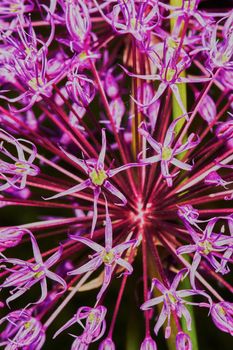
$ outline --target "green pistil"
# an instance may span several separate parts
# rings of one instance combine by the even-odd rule
[[[88,316],[88,321],[91,323],[93,323],[95,319],[95,314],[94,313],[90,313]]]
[[[110,264],[112,263],[114,259],[114,255],[113,251],[110,250],[107,254],[107,252],[104,253],[106,254],[104,254],[102,259],[105,264]]]
[[[174,304],[178,301],[177,300],[172,293],[168,293],[167,295],[169,300],[172,304]]]
[[[42,266],[39,264],[35,265],[32,269],[33,271],[37,271],[34,273],[34,278],[38,279],[42,276],[46,274],[45,273],[43,270],[38,271]]]
[[[162,160],[169,160],[171,158],[172,154],[172,149],[168,147],[164,147],[162,150]]]
[[[172,80],[174,77],[176,73],[176,70],[171,68],[167,68],[169,69],[165,70],[164,75],[164,79],[169,82],[172,81]]]
[[[178,46],[179,45],[177,41],[176,41],[171,37],[169,37],[167,41],[168,46],[173,49],[176,49]]]
[[[16,171],[20,173],[24,172],[27,168],[27,165],[23,163],[19,162],[16,162],[15,165],[16,169],[17,167]]]
[[[29,329],[31,325],[31,322],[26,322],[24,325],[25,330],[26,329]]]
[[[106,172],[102,169],[103,170],[95,170],[95,169],[89,174],[91,175],[89,175],[93,184],[97,186],[101,186],[104,182],[106,180],[107,176]]]
[[[212,245],[209,241],[205,240],[205,241],[199,243],[199,245],[202,249],[203,247],[203,249],[202,253],[206,255],[207,255],[213,250],[213,246]]]
[[[219,305],[218,310],[221,316],[225,316],[226,314],[225,310],[220,306]]]

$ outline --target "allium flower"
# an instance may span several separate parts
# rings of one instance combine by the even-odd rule
[[[218,328],[224,332],[230,333],[232,336],[233,332],[233,304],[228,302],[220,302],[218,303],[213,305],[211,309],[211,314],[213,321]]]
[[[82,160],[77,158],[71,154],[63,150],[66,156],[70,158],[74,162],[90,177],[83,182],[63,192],[57,194],[51,197],[44,199],[49,200],[76,193],[83,190],[88,187],[92,188],[94,193],[94,212],[91,233],[95,232],[94,231],[97,220],[97,204],[102,188],[103,187],[115,196],[121,199],[122,205],[126,205],[127,201],[125,197],[108,179],[114,176],[120,172],[136,166],[141,166],[137,163],[132,163],[124,165],[118,168],[104,170],[104,163],[106,152],[106,136],[105,131],[106,130],[102,129],[102,147],[98,159]]]
[[[216,272],[220,272],[221,274],[225,274],[230,271],[227,265],[227,263],[233,253],[233,237],[231,236],[224,235],[220,233],[214,233],[213,230],[215,225],[219,219],[217,218],[213,218],[207,223],[206,227],[201,236],[186,222],[186,226],[195,244],[179,247],[177,250],[177,254],[194,253],[193,262],[190,271],[190,281],[194,289],[195,287],[195,277],[196,271],[199,265],[203,256],[207,260],[210,265],[214,268]],[[231,223],[232,226],[233,219],[232,216],[227,218]],[[217,258],[221,259],[219,262]]]
[[[12,227],[11,228],[7,228],[3,229],[0,230],[0,253],[8,248],[14,247],[20,243],[24,234],[28,233],[28,231],[24,229],[22,229],[15,227],[16,228]]]
[[[179,332],[176,337],[176,349],[179,350],[192,350],[192,345],[190,337],[186,334],[182,332]]]
[[[106,338],[106,339],[102,341],[99,347],[99,350],[115,350],[115,346],[113,340],[110,338]]]
[[[133,248],[136,244],[138,240],[132,240],[126,241],[113,247],[113,241],[112,224],[108,212],[107,203],[106,205],[106,216],[105,239],[105,245],[104,247],[88,239],[83,237],[79,237],[71,236],[71,238],[78,242],[83,243],[95,251],[95,253],[89,262],[78,268],[72,271],[68,272],[68,275],[72,275],[81,274],[86,272],[95,270],[104,264],[104,276],[102,286],[97,296],[97,300],[99,300],[110,283],[113,271],[117,265],[121,266],[123,269],[127,270],[126,274],[130,274],[133,272],[133,268],[130,263],[123,259],[121,257],[124,252],[130,248]]]
[[[174,131],[177,124],[182,117],[172,122],[167,131],[163,144],[160,143],[154,140],[146,129],[144,124],[141,125],[139,129],[140,134],[145,137],[147,141],[153,149],[157,154],[153,156],[143,159],[142,162],[146,164],[152,164],[156,162],[161,162],[161,171],[162,175],[166,180],[168,186],[171,187],[173,182],[172,177],[176,176],[178,173],[170,175],[169,170],[169,165],[171,164],[183,170],[189,171],[192,169],[192,165],[187,164],[174,157],[183,152],[193,148],[199,143],[198,137],[194,133],[190,135],[186,143],[177,147],[171,148],[174,141],[175,133]]]
[[[12,274],[0,285],[0,288],[5,288],[16,287],[10,292],[13,296],[8,297],[6,301],[8,305],[9,303],[22,295],[34,285],[39,282],[41,289],[41,298],[35,303],[40,303],[44,301],[47,296],[47,282],[46,277],[58,283],[63,287],[63,293],[66,289],[66,282],[59,276],[53,272],[48,269],[55,264],[60,258],[62,254],[62,246],[45,262],[43,262],[41,254],[39,248],[35,239],[31,233],[31,239],[34,256],[34,263],[29,262],[25,261],[15,258],[9,258],[5,257],[0,260],[1,263],[9,263],[17,266],[19,269],[12,270]]]
[[[214,331],[216,325],[228,337],[232,334],[231,267],[233,260],[233,99],[233,13],[230,1],[170,0],[1,0],[0,5],[0,297],[1,318],[0,347],[9,350],[69,349],[74,350],[112,350],[132,348],[136,350],[201,350],[209,348],[210,343],[228,350],[230,342]],[[201,316],[202,322],[195,327]]]
[[[9,313],[8,315],[0,319],[0,324],[8,321],[8,323],[5,329],[1,334],[0,346],[5,346],[5,350],[16,350],[20,348],[24,349],[27,348],[31,350],[41,350],[45,340],[45,331],[42,325],[39,320],[32,316],[30,311],[21,310],[17,310]]]
[[[63,326],[58,330],[54,336],[54,339],[59,334],[72,325],[77,322],[83,327],[83,333],[79,336],[77,336],[72,346],[72,350],[87,349],[90,343],[95,342],[102,337],[105,331],[106,325],[105,321],[106,309],[104,306],[97,306],[96,308],[84,307],[79,308],[76,314]],[[86,320],[85,325],[82,324],[83,320]]]
[[[39,168],[32,164],[36,157],[37,151],[36,146],[28,140],[22,139],[16,139],[5,131],[0,128],[0,138],[4,141],[1,141],[0,146],[0,169],[1,181],[4,181],[0,186],[1,191],[5,190],[11,187],[22,190],[26,186],[27,176],[36,176],[39,172]],[[13,144],[16,150],[16,154],[11,153],[5,146],[5,143]],[[25,148],[24,144],[28,145],[33,149],[28,151],[30,154],[28,158],[26,157],[25,152]]]
[[[146,337],[142,343],[140,349],[141,350],[157,350],[157,346],[154,340],[150,337]]]
[[[157,279],[152,279],[152,283],[151,292],[155,286],[161,292],[161,296],[150,299],[144,303],[141,307],[142,310],[146,310],[158,304],[163,303],[163,307],[159,317],[154,328],[155,335],[166,321],[167,319],[167,324],[165,332],[165,337],[169,339],[171,332],[170,322],[171,314],[174,310],[179,318],[184,317],[187,325],[188,330],[191,330],[191,318],[190,314],[188,310],[183,304],[191,304],[183,298],[195,295],[199,295],[208,296],[205,292],[198,290],[192,290],[194,289],[186,290],[176,290],[181,281],[185,273],[187,273],[187,269],[183,269],[176,275],[170,287],[166,287]],[[196,303],[197,305],[201,305],[200,303]],[[190,303],[194,305],[193,301]]]

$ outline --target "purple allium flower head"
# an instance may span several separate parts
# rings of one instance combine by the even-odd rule
[[[233,291],[229,272],[233,261],[233,119],[233,12],[229,1],[216,2],[196,0],[1,0],[0,5],[0,243],[0,298],[1,318],[0,346],[8,350],[36,350],[53,347],[49,334],[69,333],[76,327],[72,342],[56,345],[75,350],[87,350],[93,347],[104,350],[123,349],[128,345],[145,350],[174,346],[179,350],[189,350],[197,344],[196,334],[205,332],[205,326],[195,329],[195,318],[201,316],[199,307],[205,308],[207,321],[215,323],[219,329],[232,335],[232,304],[226,299]],[[150,333],[152,324],[160,338],[153,340]],[[204,349],[209,339],[202,336]],[[74,316],[68,314],[72,308],[77,311]],[[143,312],[137,314],[140,304]],[[8,310],[13,305],[16,311]]]

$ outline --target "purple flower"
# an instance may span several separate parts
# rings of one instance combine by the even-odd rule
[[[32,0],[30,0],[25,3],[25,0],[3,0],[1,1],[0,10],[0,18],[6,18],[15,17],[19,16],[19,18],[24,15],[24,14],[33,10],[34,6],[34,4]]]
[[[101,342],[101,343],[98,349],[101,350],[115,350],[115,345],[112,339],[108,337],[109,338],[107,338]]]
[[[94,211],[91,232],[93,234],[96,225],[97,219],[97,205],[99,197],[103,187],[109,191],[112,194],[122,201],[122,205],[126,205],[127,201],[124,195],[113,185],[112,185],[108,179],[114,176],[120,172],[135,166],[140,166],[140,163],[130,163],[122,166],[118,168],[105,170],[104,167],[104,163],[106,151],[106,136],[105,131],[106,130],[102,129],[102,147],[98,159],[93,159],[85,160],[79,159],[73,155],[63,150],[67,157],[71,159],[75,163],[88,175],[88,179],[81,183],[67,190],[57,194],[48,198],[44,198],[45,200],[49,200],[73,194],[83,190],[89,187],[94,190]]]
[[[164,7],[166,9],[171,11],[171,14],[166,18],[175,18],[180,19],[187,20],[191,18],[195,19],[202,27],[204,27],[209,23],[211,23],[211,20],[209,19],[210,15],[209,16],[208,12],[203,12],[198,10],[198,6],[200,2],[200,0],[183,0],[182,2],[182,6],[180,7],[172,6],[159,2],[160,6]],[[180,23],[179,21],[176,22]]]
[[[149,336],[147,336],[142,343],[140,347],[140,350],[157,350],[157,346],[155,341]]]
[[[23,229],[16,227],[12,227],[8,228],[2,229],[0,231],[0,253],[8,248],[16,246],[20,243],[23,236],[25,234],[29,232],[25,229]]]
[[[170,55],[166,55],[166,49],[169,54],[170,52],[166,46],[166,41],[164,47],[164,63],[160,58],[156,57],[156,65],[159,70],[159,74],[148,74],[142,75],[130,73],[127,69],[122,66],[120,67],[131,77],[153,81],[160,81],[157,91],[151,100],[147,105],[148,106],[154,103],[164,94],[165,90],[169,87],[172,91],[183,114],[187,117],[187,112],[183,104],[177,84],[186,83],[192,83],[205,82],[210,80],[211,78],[203,76],[204,77],[193,77],[195,78],[187,77],[182,77],[181,73],[190,66],[191,62],[189,57],[187,56],[178,62],[177,61],[177,55],[175,50],[172,58]],[[143,107],[147,106],[143,103],[137,101],[133,98],[134,102],[136,102],[139,106]]]
[[[106,329],[105,316],[107,311],[104,306],[98,306],[94,308],[84,306],[79,308],[76,314],[65,324],[56,332],[53,338],[57,337],[59,334],[74,324],[77,323],[83,327],[83,333],[79,336],[77,336],[72,346],[72,350],[87,349],[89,344],[95,342],[100,339],[103,335]],[[86,320],[85,325],[83,323],[84,320]]]
[[[212,218],[208,223],[204,231],[200,234],[192,227],[187,223],[186,224],[187,229],[193,240],[194,244],[182,246],[177,249],[177,254],[189,254],[194,252],[194,256],[190,270],[190,281],[193,288],[195,288],[195,277],[197,269],[203,257],[207,260],[210,265],[214,267],[215,271],[224,274],[228,273],[230,271],[227,265],[227,261],[231,259],[230,258],[233,252],[233,237],[231,236],[224,235],[220,233],[217,234],[213,232],[216,223],[218,222],[219,218]],[[225,217],[230,223],[232,225],[232,217]]]
[[[208,95],[203,99],[203,101],[201,105],[200,104],[199,112],[201,116],[208,124],[212,124],[214,121],[217,114],[217,111],[215,103],[213,99]]]
[[[158,3],[158,1],[150,1],[152,0],[137,3],[137,2],[130,0],[123,1],[117,0],[117,4],[113,7],[112,11],[107,17],[104,13],[97,1],[98,0],[94,0],[94,2],[99,11],[107,23],[109,23],[117,34],[124,34],[128,33],[133,35],[139,42],[146,40],[147,36],[158,24],[160,17]]]
[[[224,25],[222,30],[222,34],[223,40],[219,41],[217,33],[219,27],[220,21],[210,26],[211,27],[207,26],[207,30],[203,32],[203,46],[207,51],[208,58],[207,62],[211,68],[214,67],[219,67],[229,69],[233,67],[232,55],[233,53],[233,34],[232,30],[233,20],[233,12],[230,13]]]
[[[176,350],[192,350],[192,345],[190,337],[186,333],[182,332],[179,332],[176,337]]]
[[[93,99],[95,96],[95,86],[92,80],[89,78],[84,74],[82,74],[78,73],[78,68],[76,68],[72,70],[72,71],[69,75],[69,80],[66,84],[66,89],[68,94],[71,98],[78,106],[83,107],[87,107]]]
[[[176,118],[176,120],[172,122],[167,131],[163,144],[160,143],[154,140],[147,130],[145,123],[142,123],[139,128],[139,131],[142,136],[144,136],[147,141],[156,153],[156,154],[150,157],[139,160],[144,164],[152,164],[157,162],[161,162],[161,175],[166,179],[168,187],[172,186],[172,178],[178,174],[177,172],[172,175],[169,172],[169,165],[171,164],[183,170],[191,171],[192,166],[183,162],[175,157],[183,152],[193,148],[199,143],[198,137],[193,133],[189,136],[187,141],[182,145],[177,146],[179,147],[171,148],[175,137],[175,128],[177,124],[183,117]]]
[[[222,331],[230,334],[233,335],[233,303],[225,302],[227,301],[223,301],[212,305],[211,312],[212,319],[215,325]]]
[[[224,186],[222,187],[227,188],[228,182],[223,180],[219,174],[215,171],[210,172],[207,176],[206,176],[204,180],[205,184],[209,185]]]
[[[30,311],[22,310],[18,310],[10,313],[6,317],[1,318],[0,323],[1,324],[4,322],[8,322],[8,323],[5,329],[1,334],[0,339],[0,347],[5,346],[5,349],[10,350],[24,349],[33,350],[41,350],[45,340],[45,331],[42,325],[39,320],[32,316]]]
[[[107,204],[106,202],[106,215],[105,238],[105,245],[104,247],[93,241],[89,239],[82,237],[71,236],[71,238],[90,247],[96,253],[92,256],[91,260],[82,266],[74,270],[67,273],[69,275],[75,275],[84,273],[90,271],[94,271],[104,264],[104,274],[103,283],[101,288],[97,296],[97,300],[99,301],[109,284],[114,270],[117,264],[123,268],[128,271],[123,274],[130,274],[133,272],[133,268],[130,263],[123,259],[121,256],[125,250],[135,247],[137,240],[135,239],[124,242],[113,247],[112,226],[111,220],[108,213]]]
[[[60,258],[63,250],[61,246],[46,262],[43,262],[41,254],[38,246],[36,240],[32,234],[30,234],[34,256],[35,263],[25,261],[15,258],[9,258],[5,257],[1,254],[3,257],[0,261],[2,263],[17,265],[18,269],[9,269],[3,266],[7,271],[11,272],[10,276],[6,278],[4,282],[0,286],[0,288],[7,288],[14,287],[14,289],[10,292],[12,295],[6,299],[7,304],[12,301],[16,299],[22,295],[33,286],[38,283],[40,283],[41,291],[41,297],[34,303],[37,304],[43,302],[47,296],[47,278],[51,279],[61,285],[63,290],[57,294],[63,293],[67,287],[66,282],[59,276],[50,270],[50,267],[54,265]]]
[[[183,220],[186,221],[192,225],[194,225],[198,222],[201,222],[198,220],[199,214],[199,213],[197,209],[193,208],[193,206],[189,204],[185,205],[179,206],[178,213],[179,217]]]
[[[28,175],[29,176],[34,176],[38,175],[39,171],[38,167],[32,164],[35,159],[37,154],[37,150],[35,145],[29,141],[22,139],[16,139],[5,131],[0,128],[0,138],[3,140],[0,144],[0,157],[3,159],[0,159],[0,172],[2,184],[0,184],[0,190],[2,191],[12,187],[16,189],[21,189],[25,188]],[[11,153],[5,146],[4,142],[8,143],[14,146],[17,154]],[[26,156],[25,152],[29,153],[29,157]],[[31,150],[27,147],[29,146],[33,149]]]
[[[80,52],[81,51],[85,51],[88,46],[90,38],[91,23],[88,8],[85,3],[85,1],[80,0],[76,3],[72,0],[67,0],[66,5],[65,20],[67,29],[72,39],[71,48],[73,48]]]
[[[204,296],[209,298],[207,294],[200,290],[196,290],[190,289],[177,291],[177,287],[183,278],[184,274],[189,270],[183,269],[177,273],[170,287],[165,286],[157,279],[155,278],[152,280],[151,293],[154,287],[155,287],[160,291],[162,295],[148,300],[141,305],[141,310],[147,310],[158,304],[163,303],[163,306],[159,317],[154,328],[154,331],[157,336],[159,330],[167,319],[167,324],[165,332],[165,338],[169,338],[171,334],[170,320],[171,314],[174,311],[180,319],[183,315],[186,322],[188,330],[191,330],[191,318],[190,314],[188,310],[185,306],[185,304],[198,305],[202,305],[199,303],[195,303],[188,301],[182,298],[191,296],[198,295]]]

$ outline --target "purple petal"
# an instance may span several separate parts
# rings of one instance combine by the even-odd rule
[[[94,191],[94,195],[93,212],[93,217],[91,231],[91,238],[92,238],[95,228],[97,220],[98,214],[97,210],[98,210],[97,208],[99,196],[101,192],[101,188],[98,186],[99,187],[95,187]]]
[[[97,165],[97,169],[99,170],[104,168],[104,162],[106,151],[106,138],[105,129],[102,129],[102,146],[101,151],[98,158]]]
[[[113,269],[113,266],[111,265],[105,264],[104,273],[104,277],[102,286],[97,296],[97,300],[100,300],[102,296],[109,284],[110,283]]]
[[[45,198],[41,197],[45,200],[49,200],[54,199],[68,195],[70,195],[74,193],[76,193],[83,190],[84,189],[91,186],[91,181],[92,180],[88,179],[87,180],[79,184],[74,186],[67,190],[61,192],[53,196]]]
[[[142,310],[147,310],[152,308],[152,307],[161,303],[164,301],[164,296],[158,296],[160,297],[153,298],[143,303],[140,308]]]
[[[106,180],[104,184],[104,187],[111,193],[115,196],[119,198],[120,199],[122,203],[121,205],[125,206],[127,204],[127,200],[125,196],[114,186],[108,181]]]
[[[68,272],[67,275],[75,275],[82,274],[89,271],[93,271],[97,269],[102,263],[102,259],[98,256],[89,261],[85,264],[79,268],[76,269]]]
[[[194,256],[194,257],[190,270],[190,280],[191,286],[195,289],[196,289],[195,282],[195,277],[196,271],[200,263],[201,259],[201,256],[197,251]]]
[[[102,246],[91,240],[87,238],[78,236],[72,236],[71,234],[70,238],[74,240],[82,243],[86,245],[98,253],[102,252],[105,249]]]

